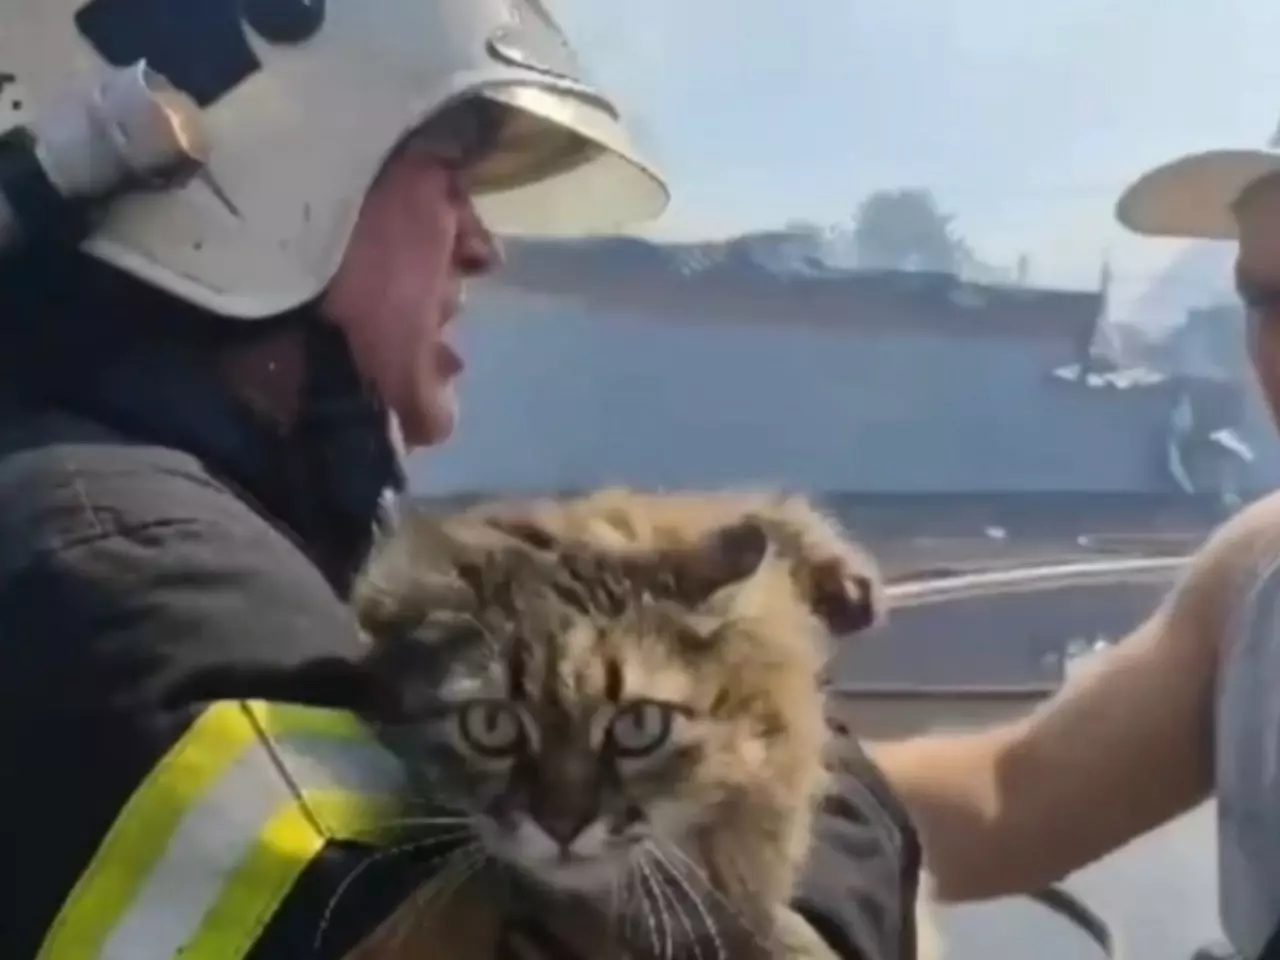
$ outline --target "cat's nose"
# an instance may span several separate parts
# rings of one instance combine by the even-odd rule
[[[575,841],[587,828],[593,818],[578,811],[567,810],[565,811],[543,811],[536,819],[542,830],[560,846],[562,852],[567,852]]]

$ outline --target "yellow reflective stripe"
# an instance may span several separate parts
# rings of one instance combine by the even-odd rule
[[[372,844],[385,843],[395,831],[387,827],[404,813],[402,797],[399,793],[356,793],[340,790],[318,791],[305,791],[304,798],[305,806],[312,821],[318,824],[326,837],[337,840],[366,842]]]
[[[355,715],[347,711],[325,709],[286,703],[273,703],[265,701],[239,701],[240,705],[252,718],[262,732],[271,739],[288,739],[304,735],[368,742],[370,738],[368,731]]]
[[[325,840],[314,828],[315,822],[335,826],[343,832],[329,835],[342,840],[373,839],[373,833],[360,827],[385,822],[392,812],[387,803],[372,803],[365,797],[340,791],[304,793],[305,804],[290,804],[270,819],[256,848],[240,864],[225,884],[223,893],[204,918],[199,932],[183,951],[181,960],[225,960],[244,956],[250,950],[308,862],[321,852]]]
[[[258,701],[234,701],[210,705],[135,792],[62,909],[43,946],[38,960],[209,960],[239,960],[249,950],[302,871],[329,839],[368,839],[393,812],[401,783],[398,764],[348,712]]]
[[[226,770],[243,750],[257,741],[257,731],[244,721],[245,715],[238,702],[218,702],[207,708],[129,799],[52,925],[37,960],[75,960],[95,958],[111,929],[127,909],[144,878],[163,853],[169,839],[193,799],[203,794]]]
[[[221,895],[204,917],[195,936],[183,949],[182,960],[230,960],[246,955],[308,862],[322,851],[325,842],[301,804],[293,803],[283,808],[268,821],[259,842],[227,878]]]

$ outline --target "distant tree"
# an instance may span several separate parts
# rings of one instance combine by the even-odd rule
[[[865,198],[856,212],[853,239],[856,260],[860,268],[886,270],[921,270],[958,273],[975,257],[967,243],[954,232],[951,216],[941,210],[931,191],[920,187],[876,191]]]
[[[823,236],[830,231],[830,227],[811,220],[795,218],[787,221],[783,227],[789,233]]]

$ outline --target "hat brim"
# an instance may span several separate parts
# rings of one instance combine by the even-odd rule
[[[1210,151],[1187,156],[1158,167],[1144,174],[1123,192],[1117,204],[1116,215],[1120,223],[1137,233],[1149,236],[1226,240],[1237,239],[1238,233],[1233,206],[1244,190],[1262,178],[1280,172],[1280,153],[1258,149]]]

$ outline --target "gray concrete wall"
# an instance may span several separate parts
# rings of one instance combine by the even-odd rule
[[[1082,390],[1053,377],[1049,371],[1072,360],[1072,345],[1060,338],[965,337],[915,329],[894,333],[868,333],[817,325],[703,323],[619,312],[589,314],[562,300],[488,295],[456,334],[470,363],[462,387],[465,429],[448,445],[414,464],[417,489],[443,493],[472,489],[560,489],[623,481],[646,486],[693,486],[759,482],[820,491],[1125,493],[1169,490],[1163,447],[1168,401],[1161,391]]]

